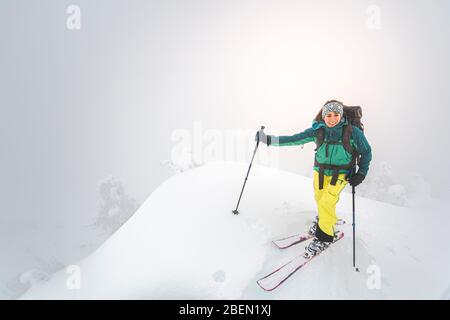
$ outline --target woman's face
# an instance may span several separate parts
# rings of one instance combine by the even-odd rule
[[[339,123],[341,119],[341,115],[338,113],[334,112],[331,112],[327,113],[324,119],[324,121],[328,127],[333,127],[337,125]]]

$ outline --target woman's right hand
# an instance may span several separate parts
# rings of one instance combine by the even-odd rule
[[[255,141],[258,141],[259,138],[259,141],[269,146],[271,141],[271,137],[265,134],[263,130],[259,130],[256,134],[255,139]]]

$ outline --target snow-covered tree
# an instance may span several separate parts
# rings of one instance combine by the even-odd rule
[[[160,164],[163,166],[167,166],[168,167],[175,173],[179,173],[184,172],[197,166],[195,166],[195,165],[190,162],[186,162],[180,163],[181,162],[175,163],[171,160],[160,160]]]
[[[431,185],[427,182],[423,176],[417,173],[411,173],[406,176],[406,181],[405,186],[407,195],[407,199],[406,204],[409,206],[415,206],[425,204],[431,200]]]
[[[136,201],[125,193],[122,184],[111,175],[98,183],[98,192],[100,199],[98,214],[95,221],[94,226],[99,229],[108,234],[112,234],[119,228],[134,214],[138,207]]]
[[[204,163],[199,163],[195,162],[191,152],[189,151],[183,151],[185,152],[181,152],[172,154],[172,158],[169,160],[160,160],[160,164],[163,166],[167,166],[168,167],[175,173],[180,173],[200,166]]]
[[[406,204],[407,198],[406,189],[403,185],[399,184],[394,184],[396,185],[389,186],[385,192],[384,201],[390,203],[398,205],[403,206]]]
[[[367,198],[387,202],[391,202],[387,199],[388,192],[388,188],[394,184],[393,171],[391,166],[386,162],[381,162],[378,166],[374,166],[371,170],[366,180],[361,185],[357,187],[357,192],[362,196]]]
[[[401,174],[395,175],[391,166],[386,162],[382,162],[377,165],[373,165],[367,178],[361,185],[357,187],[357,193],[362,196],[371,199],[402,206],[415,206],[430,200],[431,198],[431,188],[430,184],[426,182],[422,175],[417,173],[407,174]]]

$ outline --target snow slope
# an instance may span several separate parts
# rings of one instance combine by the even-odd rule
[[[71,276],[63,270],[53,275],[48,282],[34,285],[22,298],[27,299],[215,299],[303,299],[322,298],[326,299],[369,298],[380,299],[403,298],[421,299],[436,298],[450,299],[450,259],[446,246],[450,239],[447,227],[450,220],[447,214],[439,209],[413,210],[357,197],[357,264],[362,272],[358,273],[352,269],[351,194],[343,193],[337,209],[339,216],[350,222],[340,228],[347,234],[344,238],[273,292],[265,292],[257,286],[256,280],[302,251],[304,245],[297,245],[283,251],[278,250],[271,242],[273,238],[289,235],[306,230],[316,212],[311,179],[291,173],[254,164],[242,198],[239,215],[232,214],[249,164],[221,162],[210,164],[173,176],[153,192],[132,218],[94,253],[77,263],[81,271],[81,288],[71,290],[66,284]]]

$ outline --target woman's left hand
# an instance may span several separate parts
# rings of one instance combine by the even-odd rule
[[[350,185],[355,187],[362,183],[365,178],[366,177],[362,174],[360,173],[357,173],[349,179],[349,183]]]

